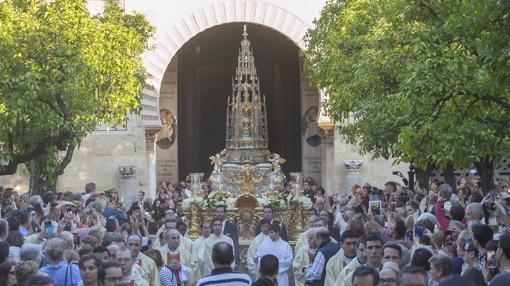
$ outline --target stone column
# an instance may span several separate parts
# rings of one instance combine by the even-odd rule
[[[137,200],[139,190],[139,183],[136,172],[136,166],[119,166],[119,171],[121,175],[120,187],[119,194],[120,198],[123,200],[124,204],[127,209],[130,207],[133,202]]]
[[[354,184],[360,184],[361,186],[362,180],[362,179],[360,175],[360,169],[363,163],[363,160],[344,160],[344,165],[346,169],[345,184],[345,189],[347,194],[350,194],[351,189]]]
[[[321,137],[322,159],[322,185],[327,192],[328,196],[338,193],[337,182],[336,182],[338,177],[335,166],[334,141],[334,133],[333,129],[325,132],[325,136]]]
[[[148,193],[146,197],[149,197],[154,200],[156,197],[157,184],[156,169],[156,165],[155,140],[155,136],[157,131],[153,130],[146,130],[145,137],[146,135],[147,168],[147,185]]]

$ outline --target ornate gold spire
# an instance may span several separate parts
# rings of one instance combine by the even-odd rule
[[[244,25],[243,34],[243,38],[238,57],[238,64],[236,69],[236,73],[232,81],[232,94],[228,99],[227,108],[226,131],[226,150],[263,150],[268,148],[267,133],[267,117],[266,112],[265,97],[260,95],[260,87],[250,42],[247,38],[247,32],[246,25]]]

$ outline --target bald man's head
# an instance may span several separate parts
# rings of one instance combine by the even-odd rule
[[[166,237],[168,248],[174,250],[178,248],[180,244],[180,238],[181,234],[175,229],[168,229],[166,233]]]
[[[142,240],[140,236],[138,235],[130,235],[128,238],[128,243],[129,249],[130,247],[133,252],[135,257],[137,257],[142,247]]]
[[[317,228],[311,228],[308,232],[307,236],[307,240],[310,248],[313,249],[317,248],[318,247],[317,238]]]
[[[310,228],[307,233],[307,237],[311,237],[311,236],[315,237],[317,232],[318,228],[312,227],[314,228]]]
[[[233,248],[229,243],[223,242],[218,242],[213,246],[212,253],[212,260],[216,268],[222,267],[229,266],[233,263],[234,259],[234,255]]]
[[[117,256],[117,252],[119,251],[120,247],[118,245],[112,244],[108,246],[107,247],[108,252],[109,250],[110,256],[110,260],[116,260]]]

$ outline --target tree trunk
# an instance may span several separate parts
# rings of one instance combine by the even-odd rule
[[[45,192],[49,190],[56,190],[56,176],[53,181],[48,175],[43,175],[40,168],[37,166],[37,162],[35,160],[31,160],[26,164],[28,169],[30,173],[29,188],[29,196],[36,195],[41,195]]]
[[[75,147],[75,143],[69,143],[66,150],[66,154],[59,164],[57,168],[52,172],[47,174],[43,174],[43,170],[37,164],[36,160],[32,160],[26,164],[29,171],[31,175],[30,174],[29,195],[41,195],[47,191],[52,191],[56,192],[56,186],[58,177],[64,173],[64,170],[71,161],[72,157]]]
[[[424,189],[428,190],[429,188],[429,181],[432,173],[433,167],[431,164],[428,164],[426,168],[422,169],[423,168],[416,168],[415,172],[416,178],[416,180],[421,188]]]
[[[444,182],[455,188],[456,184],[455,175],[455,169],[452,162],[451,164],[451,162],[447,164],[447,165],[443,170],[443,174]]]
[[[484,195],[488,192],[494,189],[494,158],[490,157],[486,157],[475,163],[478,173],[480,177],[480,185],[482,189],[482,191]]]

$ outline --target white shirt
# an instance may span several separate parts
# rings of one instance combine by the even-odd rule
[[[267,254],[271,254],[277,257],[279,261],[279,269],[277,277],[278,286],[288,286],[289,284],[287,271],[291,268],[293,260],[293,256],[291,247],[287,242],[280,238],[274,242],[272,239],[268,239],[264,240],[258,248],[256,252],[256,256],[258,259],[258,270],[260,267],[260,261],[263,256]]]

